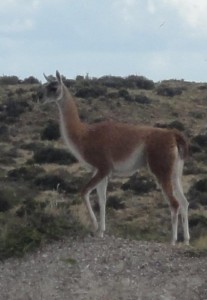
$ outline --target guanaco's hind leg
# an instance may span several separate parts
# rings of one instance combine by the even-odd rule
[[[162,189],[164,195],[167,199],[170,205],[171,214],[172,230],[172,244],[175,244],[177,240],[178,214],[181,213],[182,218],[182,222],[184,234],[184,239],[186,244],[189,244],[189,240],[188,215],[188,202],[185,197],[183,191],[181,184],[181,179],[183,168],[183,160],[179,157],[178,148],[170,149],[165,146],[162,150],[162,158],[160,158],[160,153],[158,149],[156,152],[156,147],[152,147],[148,149],[148,164],[151,171],[157,179]]]
[[[161,186],[163,193],[165,197],[168,201],[170,206],[171,215],[172,231],[172,245],[176,245],[175,244],[177,240],[178,220],[179,208],[179,203],[177,199],[176,197],[175,199],[173,192],[173,188],[171,180],[171,178],[168,178],[168,180],[161,182]]]
[[[183,189],[181,182],[181,178],[183,170],[183,166],[184,162],[178,157],[177,156],[174,167],[172,179],[173,187],[173,191],[175,196],[178,200],[180,205],[180,211],[182,222],[184,237],[184,241],[186,245],[189,245],[189,241],[190,237],[189,233],[188,214],[188,208],[189,204],[184,194]]]

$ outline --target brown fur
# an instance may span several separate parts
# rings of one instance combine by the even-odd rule
[[[144,145],[145,158],[152,173],[154,174],[169,198],[171,206],[177,209],[179,205],[172,192],[172,187],[170,182],[175,158],[175,149],[177,148],[182,159],[186,158],[188,151],[188,145],[183,135],[177,129],[165,129],[146,126],[138,126],[129,124],[110,121],[106,121],[90,125],[81,122],[79,118],[77,108],[71,96],[65,108],[65,114],[66,126],[70,135],[70,137],[77,146],[85,161],[96,169],[98,169],[98,173],[86,186],[82,192],[84,194],[99,182],[104,177],[108,175],[113,169],[113,164],[120,161],[124,161],[139,145]]]

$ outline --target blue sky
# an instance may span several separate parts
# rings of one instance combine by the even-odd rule
[[[53,74],[57,69],[68,78],[74,78],[78,75],[88,75],[92,77],[100,77],[105,75],[126,76],[133,74],[144,76],[155,81],[167,79],[182,79],[192,81],[203,82],[207,81],[207,0],[64,0],[8,0],[0,2],[0,61],[1,71],[0,75],[16,75],[22,79],[32,75],[43,81],[43,71],[47,74]]]

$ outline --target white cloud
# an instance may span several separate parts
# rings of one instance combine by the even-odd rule
[[[206,31],[205,27],[204,29],[203,27],[207,26],[207,1],[205,0],[160,0],[161,4],[164,4],[169,7],[170,6],[174,9],[184,22],[188,25],[193,29],[201,29]],[[154,5],[157,1],[154,0]]]
[[[17,45],[15,40],[11,38],[7,37],[2,37],[1,35],[0,39],[1,49],[1,56],[5,51],[7,55],[8,54],[8,50],[9,51],[16,48]]]
[[[153,15],[154,19],[156,17],[163,16],[164,19],[171,15],[175,14],[175,22],[177,17],[179,18],[182,23],[190,29],[195,31],[200,30],[200,34],[206,34],[207,18],[207,0],[149,0],[145,1],[137,0],[114,0],[113,3],[115,4],[117,11],[120,15],[120,19],[126,23],[126,25],[134,25],[139,24],[145,20],[147,16]]]
[[[19,32],[32,30],[34,28],[34,24],[33,20],[26,18],[24,19],[17,19],[8,24],[2,24],[0,28],[0,32],[3,33],[17,33]]]
[[[151,0],[148,0],[147,3],[147,10],[148,10],[150,14],[154,14],[156,11],[156,7],[155,3]]]
[[[13,33],[17,33],[27,31],[31,31],[35,26],[35,17],[38,10],[41,4],[41,0],[29,0],[31,1],[23,0],[9,0],[5,1],[1,1],[0,4],[0,32],[5,35],[8,34]]]
[[[32,30],[34,28],[35,24],[35,20],[38,13],[41,9],[44,4],[50,1],[48,0],[29,0],[31,1],[25,0],[8,0],[6,1],[0,1],[0,32],[6,34]],[[51,2],[58,1],[56,0],[51,0]]]
[[[40,0],[29,0],[31,1],[23,0],[9,0],[5,1],[1,1],[0,4],[0,12],[3,13],[12,13],[13,11],[22,12],[22,11],[26,12],[31,11],[38,8],[40,6],[41,2]],[[42,2],[44,2],[43,0]]]
[[[134,25],[136,19],[136,23],[139,23],[139,16],[141,3],[140,0],[116,0],[112,2],[115,9],[115,11],[120,18],[120,21],[124,22],[127,25]]]

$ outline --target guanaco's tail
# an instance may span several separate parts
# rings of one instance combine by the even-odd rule
[[[179,131],[175,129],[173,129],[175,136],[180,157],[180,158],[184,160],[188,155],[189,151],[189,145],[186,139],[183,134]]]

